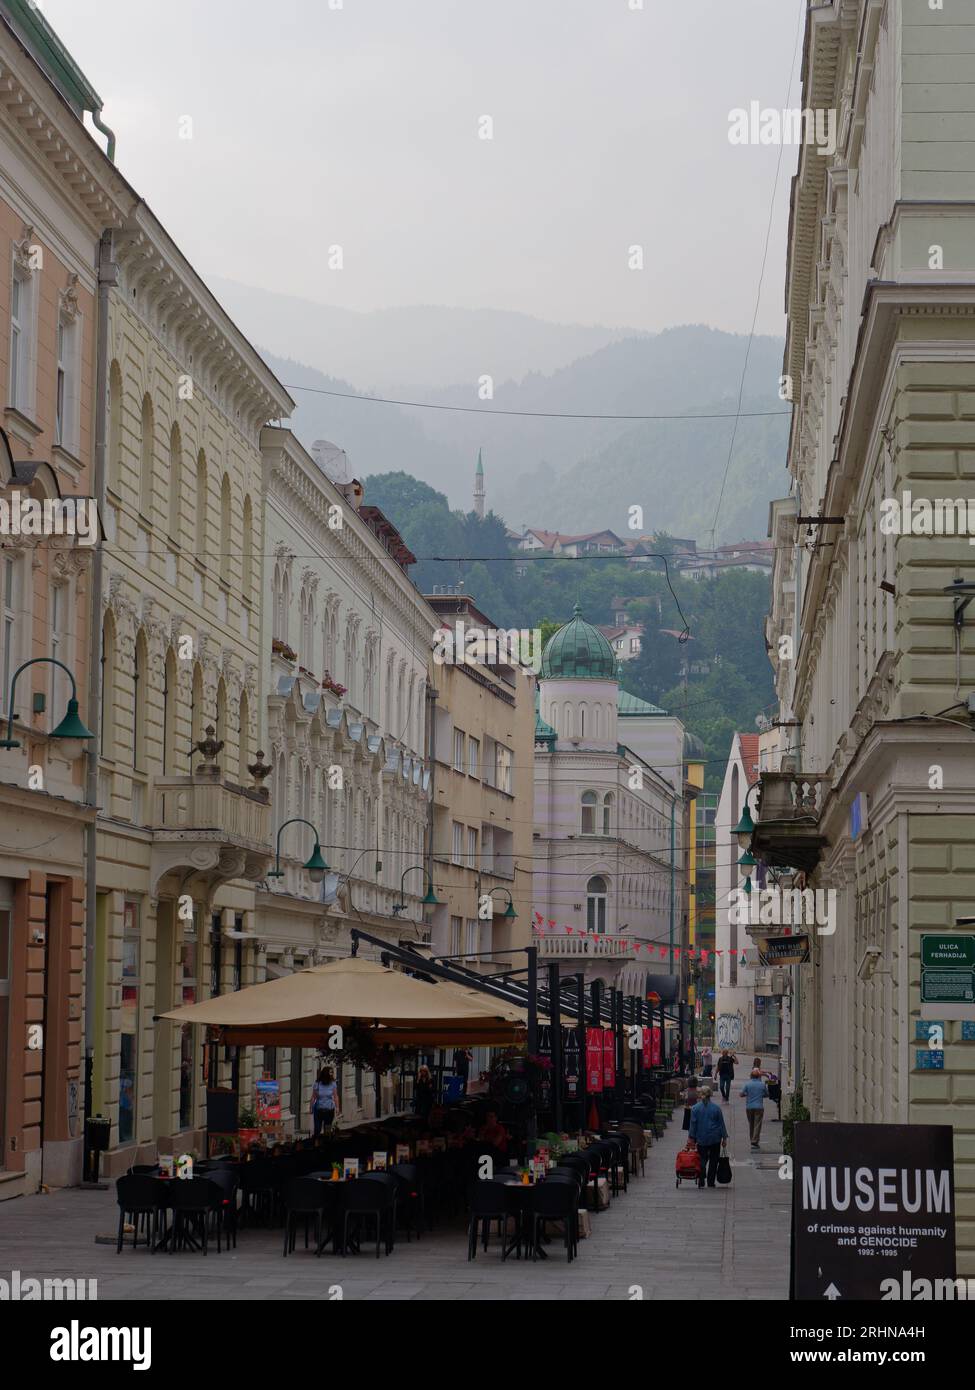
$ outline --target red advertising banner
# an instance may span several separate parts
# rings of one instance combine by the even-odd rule
[[[604,1086],[607,1090],[614,1087],[616,1078],[615,1053],[615,1036],[612,1029],[603,1029],[603,1060]]]
[[[586,1030],[586,1085],[588,1093],[600,1093],[603,1089],[603,1048],[602,1029],[589,1027]]]
[[[661,1030],[659,1026],[654,1026],[651,1030],[651,1065],[656,1066],[661,1065],[662,1057],[661,1034]]]
[[[645,1025],[642,1029],[642,1042],[643,1064],[647,1068],[652,1065],[652,1047],[651,1028]]]

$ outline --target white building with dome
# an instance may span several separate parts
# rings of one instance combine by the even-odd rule
[[[686,807],[683,771],[684,729],[680,720],[622,690],[616,660],[607,639],[576,608],[573,619],[551,637],[542,656],[535,737],[533,874],[537,937],[542,961],[558,960],[563,973],[584,972],[587,982],[599,980],[628,994],[644,995],[650,978],[680,973],[672,951],[684,941],[687,908]]]

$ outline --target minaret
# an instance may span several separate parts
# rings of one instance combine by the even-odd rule
[[[484,515],[485,491],[484,486],[484,473],[480,448],[475,472],[473,498],[474,504],[474,512],[478,517],[483,519]]]

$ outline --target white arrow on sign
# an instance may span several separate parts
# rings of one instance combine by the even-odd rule
[[[840,1292],[832,1282],[825,1291],[823,1296],[831,1301],[841,1297]]]

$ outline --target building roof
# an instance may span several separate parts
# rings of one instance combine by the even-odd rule
[[[545,548],[552,549],[557,544],[563,547],[608,538],[617,546],[623,546],[624,542],[614,533],[610,530],[600,530],[595,532],[579,534],[565,534],[532,527],[528,527],[525,534],[535,536]]]
[[[664,715],[668,712],[660,707],[632,695],[620,687],[618,699],[618,716],[623,717],[633,717],[651,715]]]
[[[548,641],[543,653],[539,679],[578,679],[615,680],[617,675],[615,656],[607,640],[600,631],[581,616],[581,609],[576,605],[572,619],[558,630]]]
[[[759,772],[759,734],[753,734],[737,733],[741,750],[741,754],[744,771],[750,783],[757,780]]]

